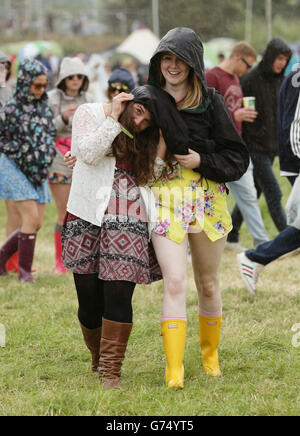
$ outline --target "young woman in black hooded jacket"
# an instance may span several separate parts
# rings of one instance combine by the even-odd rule
[[[174,128],[171,122],[161,127],[166,144],[166,160],[169,162],[162,176],[153,188],[156,195],[158,222],[152,236],[153,245],[163,274],[164,284],[164,295],[162,311],[162,333],[167,364],[165,377],[167,387],[184,388],[184,370],[183,363],[187,325],[186,310],[186,294],[188,285],[187,268],[187,246],[189,241],[193,262],[194,276],[197,287],[199,300],[198,313],[201,349],[204,371],[213,376],[221,376],[218,358],[218,348],[222,318],[222,303],[218,275],[218,271],[227,235],[231,230],[231,220],[226,204],[227,189],[225,183],[230,181],[237,180],[243,175],[249,164],[249,156],[245,144],[236,131],[222,95],[207,87],[204,70],[202,43],[194,31],[188,28],[175,28],[167,33],[161,41],[151,60],[149,74],[149,83],[166,91],[175,99],[182,120],[186,127],[186,138],[183,137],[185,129]]]

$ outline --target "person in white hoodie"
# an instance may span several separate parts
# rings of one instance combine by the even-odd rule
[[[54,89],[48,93],[50,103],[54,116],[54,122],[56,129],[56,145],[57,153],[49,172],[49,179],[51,192],[55,202],[57,211],[57,220],[55,224],[54,234],[55,248],[55,273],[59,274],[63,274],[67,272],[61,260],[61,235],[64,218],[66,211],[66,207],[69,195],[71,182],[71,171],[64,165],[64,155],[71,147],[72,123],[73,117],[75,112],[80,105],[93,102],[92,96],[87,93],[89,85],[89,79],[86,72],[85,66],[79,58],[75,58],[66,57],[62,61],[57,82]]]

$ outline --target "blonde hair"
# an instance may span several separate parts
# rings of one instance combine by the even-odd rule
[[[183,101],[179,102],[177,106],[179,110],[195,108],[197,108],[201,105],[203,96],[202,85],[198,77],[195,72],[192,70],[189,78],[189,82],[188,91]]]
[[[190,74],[188,79],[189,83],[188,87],[188,91],[184,99],[177,104],[177,108],[180,110],[187,109],[196,108],[200,106],[202,102],[203,97],[202,84],[193,69],[191,69]],[[163,88],[165,84],[165,80],[161,71],[159,67],[159,79],[161,87]]]
[[[245,41],[241,41],[234,45],[232,49],[229,57],[232,58],[235,56],[249,57],[253,57],[255,59],[257,58],[257,54],[255,50],[250,44]]]

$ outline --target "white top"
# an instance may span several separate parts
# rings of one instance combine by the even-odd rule
[[[77,161],[73,171],[71,189],[67,206],[67,211],[76,216],[97,226],[101,226],[104,214],[107,208],[112,189],[115,169],[116,159],[107,155],[111,148],[112,143],[116,137],[121,131],[120,124],[110,117],[105,116],[103,105],[99,103],[82,104],[75,113],[73,121],[71,154],[77,156]],[[141,194],[147,213],[149,225],[149,238],[156,223],[156,212],[154,195],[149,187],[140,187]],[[155,163],[155,177],[159,178],[165,163],[158,157]]]

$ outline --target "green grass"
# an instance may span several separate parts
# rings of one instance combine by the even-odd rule
[[[47,209],[44,225],[38,237],[34,266],[37,271],[37,284],[20,284],[15,275],[0,278],[0,322],[6,326],[6,348],[0,348],[0,415],[69,416],[74,415],[177,416],[231,415],[300,415],[300,349],[292,346],[292,325],[300,323],[299,268],[299,256],[290,256],[269,265],[261,275],[258,287],[258,296],[254,299],[247,293],[239,276],[234,254],[225,251],[220,274],[223,292],[224,321],[219,351],[223,377],[215,379],[204,374],[201,367],[197,321],[197,296],[190,266],[190,286],[187,300],[188,326],[185,359],[185,387],[182,391],[168,390],[164,387],[164,372],[165,362],[160,334],[160,317],[162,297],[162,282],[149,286],[138,286],[134,296],[134,326],[123,367],[121,390],[102,391],[97,375],[90,372],[90,356],[84,345],[77,319],[77,302],[71,273],[61,277],[53,275],[54,263],[54,248],[52,240],[52,230],[55,219],[55,211],[52,203]],[[276,231],[268,215],[263,198],[260,202],[269,236],[274,237]],[[0,202],[0,241],[4,240],[5,211],[3,202]],[[251,248],[251,239],[243,226],[240,242]],[[280,179],[285,203],[290,189],[288,181]]]

